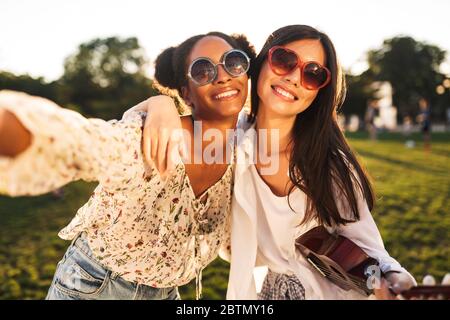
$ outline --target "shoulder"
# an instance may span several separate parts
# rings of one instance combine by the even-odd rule
[[[110,120],[110,123],[117,124],[115,123],[126,125],[142,125],[146,119],[147,113],[143,111],[131,111],[133,112],[128,112],[124,114],[122,119],[120,120]]]
[[[128,112],[121,120],[111,120],[107,122],[112,127],[125,135],[134,135],[141,136],[143,128],[147,114],[146,112],[138,111]]]

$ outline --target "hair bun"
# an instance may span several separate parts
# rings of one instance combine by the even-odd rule
[[[248,41],[247,37],[243,34],[234,34],[230,36],[236,41],[236,42],[239,48],[240,49],[244,51],[249,57],[252,61],[256,58],[256,54],[254,46]]]
[[[177,87],[176,79],[174,75],[175,74],[173,66],[173,59],[174,53],[176,49],[175,47],[169,47],[159,54],[155,62],[155,79],[163,86],[172,89],[176,89]]]

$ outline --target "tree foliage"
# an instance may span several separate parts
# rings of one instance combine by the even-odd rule
[[[398,107],[398,111],[399,116],[414,115],[418,112],[418,100],[422,97],[429,101],[433,114],[437,117],[444,117],[445,109],[450,106],[450,93],[448,89],[444,94],[438,95],[436,88],[443,83],[446,76],[439,71],[440,66],[444,61],[446,57],[446,51],[437,46],[418,41],[410,37],[404,36],[385,40],[381,48],[369,51],[368,56],[369,70],[362,76],[377,81],[389,81],[393,88],[393,99],[394,105]]]
[[[347,115],[353,114],[357,115],[363,119],[365,113],[368,100],[373,97],[375,93],[375,89],[371,85],[373,82],[373,80],[363,74],[355,76],[356,75],[347,74],[346,77],[347,87],[348,87],[345,101],[341,109],[341,112]]]
[[[144,51],[140,46],[136,38],[120,39],[114,37],[105,39],[96,39],[80,45],[77,52],[66,59],[64,66],[64,74],[60,81],[65,91],[64,95],[70,102],[79,106],[83,113],[89,116],[97,116],[103,118],[119,118],[126,109],[155,93],[151,86],[151,80],[146,77],[146,70],[148,66]]]
[[[141,101],[157,93],[152,87],[152,80],[146,76],[148,65],[144,50],[140,46],[136,38],[121,39],[114,37],[103,39],[96,39],[80,45],[77,51],[66,59],[64,65],[64,73],[61,78],[48,84],[43,78],[33,78],[27,75],[16,76],[7,72],[0,72],[0,89],[9,89],[23,91],[30,94],[42,96],[50,99],[65,107],[72,108],[88,117],[97,117],[105,119],[121,118],[124,111]]]

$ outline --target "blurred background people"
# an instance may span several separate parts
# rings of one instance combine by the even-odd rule
[[[426,151],[430,151],[431,145],[431,125],[430,112],[430,108],[429,104],[427,100],[423,98],[422,97],[419,101],[419,105],[420,111],[418,116],[417,117],[417,121],[420,122],[422,135],[423,135],[424,147]]]
[[[375,141],[377,138],[377,128],[375,124],[375,120],[376,114],[378,109],[377,100],[371,99],[370,101],[369,99],[364,119],[365,119],[365,125],[367,132],[368,130],[370,140]]]

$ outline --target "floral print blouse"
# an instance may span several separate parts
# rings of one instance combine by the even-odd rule
[[[196,198],[182,163],[176,165],[175,174],[163,181],[156,169],[145,164],[141,152],[142,127],[145,113],[130,112],[120,121],[113,120],[108,122],[98,119],[87,119],[75,112],[60,107],[48,100],[10,91],[0,91],[0,108],[5,108],[12,112],[33,135],[32,145],[15,159],[0,157],[0,193],[16,196],[42,194],[78,179],[100,182],[87,203],[79,209],[75,217],[59,234],[62,239],[71,240],[82,232],[86,233],[91,250],[102,265],[119,274],[126,280],[159,288],[183,285],[195,278],[199,279],[203,268],[216,258],[219,250],[229,248],[231,195],[233,179],[233,168],[230,164],[221,179],[203,193],[200,197]]]

